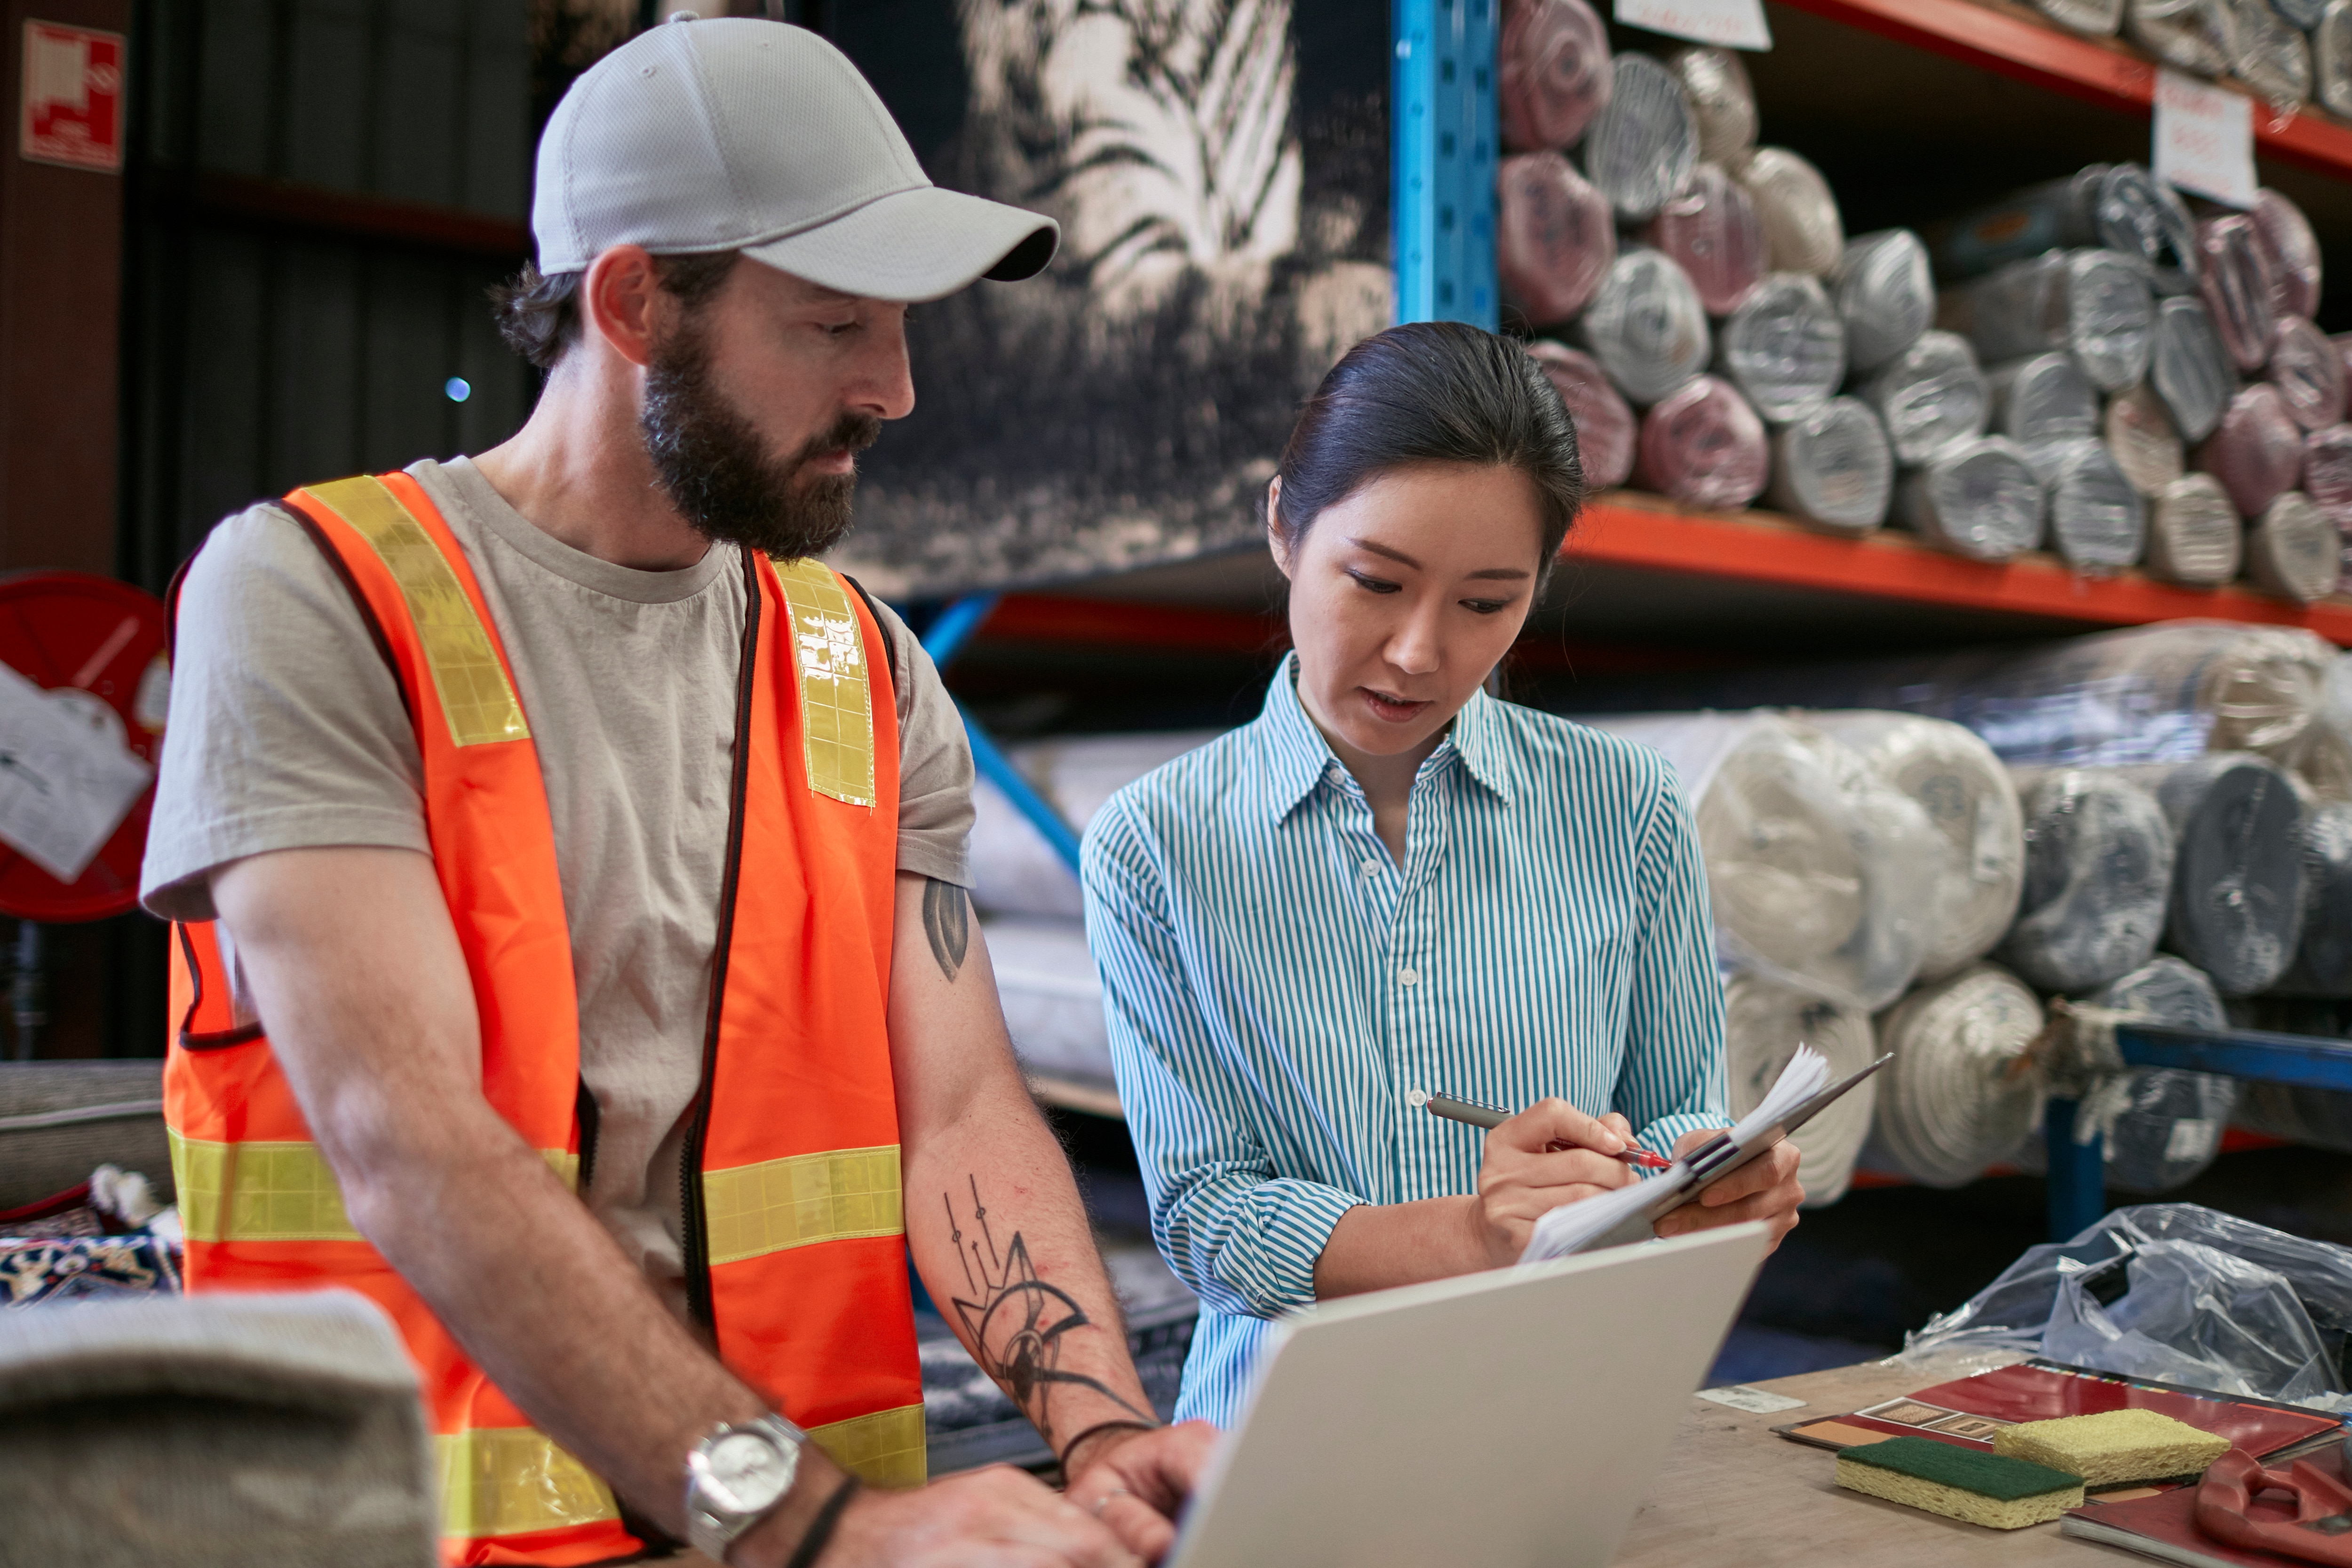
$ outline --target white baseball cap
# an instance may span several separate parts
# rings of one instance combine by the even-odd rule
[[[1059,227],[1043,215],[932,185],[879,97],[839,49],[809,30],[766,19],[686,17],[649,29],[604,57],[569,88],[540,141],[532,224],[543,275],[583,270],[605,248],[633,243],[658,255],[738,250],[774,268],[847,294],[908,303],[943,298],[984,277],[1008,282],[1035,275],[1052,259]]]

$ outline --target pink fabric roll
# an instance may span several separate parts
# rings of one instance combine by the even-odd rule
[[[2269,355],[2275,322],[2272,300],[2273,278],[2252,219],[2242,214],[2230,214],[2207,220],[2197,228],[2202,267],[2199,287],[2225,349],[2240,371],[2250,373],[2261,369]]]
[[[2296,486],[2305,461],[2303,434],[2289,414],[2276,387],[2258,382],[2239,391],[2214,434],[2198,450],[2194,465],[2213,476],[2221,486],[2242,517],[2260,517],[2277,497]]]
[[[1648,227],[1645,241],[1677,261],[1691,278],[1709,316],[1728,315],[1762,276],[1768,260],[1764,229],[1748,193],[1717,164],[1702,162],[1696,167],[1691,183],[1663,208]]]
[[[1762,420],[1731,385],[1714,376],[1700,376],[1651,408],[1643,420],[1639,444],[1640,471],[1644,486],[1686,505],[1714,508],[1743,508],[1761,492],[1769,475],[1769,447]]]
[[[1628,481],[1634,467],[1637,431],[1634,413],[1598,363],[1585,353],[1551,340],[1536,340],[1527,349],[1559,392],[1575,425],[1583,476],[1589,488],[1595,490],[1618,487]]]
[[[2346,413],[2347,369],[2336,347],[2305,316],[2280,317],[2274,330],[2266,379],[2278,388],[2288,412],[2301,428],[2311,432],[2339,423]]]
[[[1496,259],[1498,277],[1506,292],[1538,326],[1567,321],[1582,309],[1618,255],[1612,206],[1558,152],[1517,154],[1502,160],[1497,174]]]
[[[2255,202],[2248,213],[2273,277],[2273,302],[2275,314],[2311,317],[2317,313],[2323,275],[2321,247],[2305,214],[2294,201],[2266,187],[2257,192]]]
[[[2344,423],[2312,432],[2305,439],[2301,489],[2341,525],[2352,521],[2352,423]]]
[[[1516,152],[1566,149],[1575,144],[1608,100],[1612,86],[1611,54],[1602,23],[1585,0],[1505,0],[1497,52],[1500,133],[1505,149]]]

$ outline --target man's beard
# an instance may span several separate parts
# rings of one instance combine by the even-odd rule
[[[648,366],[640,430],[664,493],[692,527],[716,542],[731,542],[782,559],[819,556],[841,540],[852,525],[855,473],[805,476],[805,465],[820,457],[867,448],[878,436],[881,421],[869,414],[845,413],[826,431],[784,460],[768,458],[755,427],[723,399],[710,380],[707,338],[691,323],[656,349]]]

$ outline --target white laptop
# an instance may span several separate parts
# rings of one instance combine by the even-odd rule
[[[1262,1364],[1241,1423],[1225,1436],[1182,1521],[1169,1568],[1599,1568],[1609,1562],[1656,1474],[1690,1395],[1700,1386],[1768,1247],[1765,1227],[1749,1223],[1668,1240],[1339,1300],[1286,1322]]]

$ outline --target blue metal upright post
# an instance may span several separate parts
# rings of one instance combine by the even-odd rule
[[[1393,0],[1391,123],[1391,209],[1396,320],[1456,319],[1494,329],[1498,322],[1494,223],[1497,126],[1495,68],[1499,0]]]
[[[2073,1099],[2053,1097],[2044,1106],[2043,1135],[2046,1157],[2046,1192],[2050,1239],[2054,1241],[2067,1241],[2096,1221],[2107,1210],[2104,1183],[2104,1140],[2095,1135],[2085,1144],[2075,1141],[2075,1124],[2080,1103]]]
[[[1034,827],[1074,875],[1078,872],[1080,839],[1055,808],[998,747],[985,727],[959,702],[956,706],[964,723],[977,773],[994,786]],[[997,594],[983,592],[967,595],[948,604],[929,625],[920,640],[936,666],[945,667],[999,603]]]

